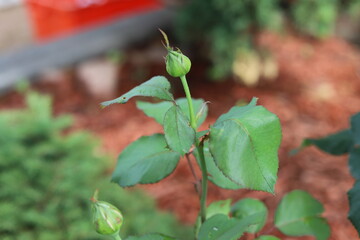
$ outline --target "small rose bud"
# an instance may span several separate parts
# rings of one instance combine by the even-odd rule
[[[95,230],[100,234],[105,235],[111,235],[118,234],[122,225],[123,221],[123,217],[121,213],[116,207],[111,204],[104,201],[98,201],[97,198],[98,192],[97,194],[97,190],[94,195],[91,199],[92,203],[93,217],[93,222],[95,226]]]
[[[189,58],[182,53],[179,49],[175,50],[174,50],[170,47],[169,42],[167,36],[163,31],[159,29],[163,36],[165,41],[164,45],[168,52],[168,53],[165,59],[166,65],[166,69],[169,75],[170,75],[174,77],[178,77],[186,75],[190,70],[191,66],[191,62]]]
[[[177,51],[172,50],[168,49],[168,54],[165,59],[166,63],[166,69],[169,75],[173,76],[174,77],[178,77],[186,75],[190,70],[191,66],[191,62],[189,58],[183,54],[179,50]]]

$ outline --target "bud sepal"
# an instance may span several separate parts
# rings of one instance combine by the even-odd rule
[[[165,56],[166,69],[169,75],[173,77],[179,77],[184,76],[190,71],[191,67],[191,62],[189,58],[185,55],[178,49],[174,50],[171,46],[170,48],[169,42],[167,36],[163,31],[159,29],[163,36],[165,41],[164,47],[167,49],[168,53],[166,57]]]

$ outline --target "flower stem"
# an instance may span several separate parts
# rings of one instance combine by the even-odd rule
[[[112,235],[113,239],[116,240],[122,240],[120,236],[118,235],[120,234],[116,234]]]
[[[187,83],[186,76],[184,75],[180,77],[180,78],[182,82],[183,86],[186,96],[188,102],[190,117],[190,124],[192,128],[196,131],[197,127],[197,125],[195,117],[193,105],[191,96],[189,88]]]
[[[198,151],[199,155],[199,158],[200,166],[202,174],[201,189],[200,206],[200,210],[201,222],[203,223],[206,219],[206,206],[207,192],[207,188],[208,180],[206,164],[204,155],[203,146],[203,142],[198,142],[200,141],[196,140],[196,147]]]
[[[200,142],[197,138],[195,144],[197,150],[199,154],[199,158],[200,166],[202,174],[201,188],[200,203],[200,210],[201,222],[203,223],[206,219],[206,204],[208,181],[207,170],[206,165],[203,148],[203,142]],[[197,124],[195,116],[194,111],[192,100],[190,92],[185,75],[184,75],[180,77],[180,78],[182,82],[188,103],[189,108],[190,122],[191,127],[196,131],[197,129]]]

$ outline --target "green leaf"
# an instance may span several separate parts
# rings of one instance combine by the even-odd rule
[[[261,217],[261,221],[257,224],[249,227],[250,228],[246,231],[252,233],[256,233],[260,231],[263,227],[265,225],[268,213],[267,208],[263,202],[259,200],[250,198],[244,198],[234,204],[231,209],[232,215],[234,217],[239,218],[237,219],[242,219],[252,215],[257,214]]]
[[[166,113],[164,119],[164,127],[165,137],[166,141],[171,149],[183,155],[187,153],[191,147],[195,140],[195,131],[190,125],[189,121],[178,106],[174,104]]]
[[[174,105],[170,102],[150,103],[149,102],[137,101],[137,108],[143,111],[146,115],[155,119],[159,124],[163,125],[164,116],[169,109],[169,108],[173,106]],[[208,109],[206,104],[205,104],[203,99],[192,99],[195,113],[197,113],[202,112],[201,116],[197,119],[197,125],[199,126],[203,123],[206,118]],[[188,119],[190,119],[188,105],[186,98],[180,98],[175,101],[185,115],[186,115]]]
[[[214,202],[211,203],[207,208],[206,213],[206,217],[207,219],[217,214],[220,214],[227,215],[230,213],[231,203],[232,200],[230,199],[226,199],[228,200],[222,200]]]
[[[133,97],[137,96],[152,97],[158,98],[163,100],[172,101],[173,97],[171,93],[169,92],[170,88],[170,84],[169,82],[165,77],[161,76],[156,76],[129,91],[118,98],[108,101],[101,103],[102,106],[105,107],[115,103],[119,103],[123,104],[127,102]]]
[[[359,178],[360,180],[360,147],[354,147],[350,152],[348,164],[349,164],[349,169],[353,177],[358,180]]]
[[[173,103],[166,101],[157,103],[153,103],[141,101],[137,101],[136,104],[137,108],[143,111],[146,115],[155,119],[159,124],[163,125],[163,123],[164,117],[166,113],[173,105]]]
[[[324,210],[322,204],[311,196],[310,194],[304,191],[298,190],[294,190],[284,196],[279,205],[276,211],[275,216],[275,226],[283,233],[287,235],[294,236],[301,236],[310,235],[314,236],[318,240],[325,240],[329,238],[330,234],[330,229],[325,219],[320,216]]]
[[[175,240],[177,239],[167,236],[166,236],[162,234],[152,233],[154,234],[148,234],[141,236],[137,237],[139,236],[131,236],[125,239],[128,240]]]
[[[353,137],[352,133],[349,128],[330,135],[323,138],[315,139],[309,138],[304,140],[300,147],[299,148],[292,151],[292,154],[296,154],[299,151],[305,147],[313,145],[325,152],[334,155],[340,155],[348,153],[353,145]]]
[[[360,145],[360,113],[356,113],[358,114],[353,115],[350,120],[351,124],[351,130],[353,134],[354,144],[359,145]]]
[[[248,111],[253,109],[255,106],[256,108],[257,98],[253,98],[249,104],[245,106],[236,106],[231,108],[230,111],[220,116],[217,120],[215,124],[224,121],[234,118],[237,118]]]
[[[229,200],[222,200],[214,202],[213,202],[207,207],[206,212],[206,219],[208,219],[213,216],[217,214],[222,214],[228,216],[230,212],[231,199],[227,199]],[[196,236],[198,235],[201,225],[201,218],[199,215],[198,217],[195,224],[195,232]]]
[[[227,215],[217,214],[206,220],[202,225],[199,233],[198,240],[236,240],[243,235],[246,229],[251,225],[258,223],[260,219],[258,215],[253,215],[243,219],[229,218]]]
[[[206,130],[202,131],[196,133],[196,138],[198,139],[204,136],[209,133],[209,130]]]
[[[276,115],[270,112],[261,106],[255,106],[251,103],[244,107],[234,107],[227,113],[222,115],[210,129],[210,135],[209,148],[216,164],[223,174],[242,187],[251,189],[264,191],[274,193],[274,186],[277,178],[278,164],[278,157],[277,153],[281,140],[281,129],[279,120]]]
[[[239,189],[243,188],[243,187],[234,182],[225,176],[218,167],[217,167],[211,154],[208,145],[209,145],[208,141],[204,141],[204,148],[203,146],[205,160],[208,173],[209,174],[208,178],[211,182],[220,187],[226,189],[233,189],[231,190]],[[199,155],[196,148],[195,150],[194,148],[194,155],[199,165]]]
[[[360,189],[360,181],[358,180],[357,180],[354,185],[352,189],[348,192],[348,197],[350,205],[350,209],[348,217],[358,232],[360,237],[360,234]]]
[[[280,240],[280,239],[274,236],[266,235],[262,235],[264,236],[259,236],[261,237],[254,239],[257,240]]]
[[[142,137],[129,145],[119,156],[116,168],[112,176],[112,182],[115,182],[124,187],[132,186],[139,183],[142,184],[154,183],[159,181],[173,172],[176,167],[180,157],[179,153],[167,149],[167,147],[164,136],[161,134],[154,134],[156,135]]]

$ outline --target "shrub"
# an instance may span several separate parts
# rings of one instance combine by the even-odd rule
[[[33,93],[28,93],[27,98],[28,108],[19,110],[8,110],[0,113],[0,218],[0,239],[7,240],[15,239],[30,240],[41,240],[104,239],[99,235],[93,232],[90,217],[90,203],[89,199],[96,187],[101,187],[101,196],[105,199],[110,200],[125,212],[130,220],[124,223],[124,234],[134,234],[155,229],[166,231],[170,234],[182,232],[184,236],[189,232],[179,225],[173,217],[168,214],[158,213],[152,200],[140,191],[130,192],[119,189],[115,191],[115,185],[104,184],[104,172],[108,163],[107,159],[96,154],[96,139],[88,133],[81,131],[68,134],[64,134],[63,130],[70,126],[71,120],[68,116],[52,117],[51,98]]]
[[[296,28],[303,32],[315,37],[320,38],[327,37],[333,33],[336,19],[338,14],[339,2],[336,0],[300,0],[293,3],[291,7],[291,13],[292,19]]]
[[[199,49],[211,63],[210,72],[210,77],[215,80],[219,80],[230,75],[234,75],[246,85],[256,85],[260,78],[271,79],[277,77],[277,64],[271,55],[256,44],[255,38],[259,31],[266,29],[275,30],[283,29],[285,20],[301,33],[317,38],[326,38],[334,32],[337,18],[342,11],[350,12],[354,16],[359,15],[360,0],[240,0],[191,0],[181,9],[176,21],[176,30],[178,38],[183,42],[188,42],[199,46],[195,49]],[[240,69],[235,65],[245,65],[244,69]]]
[[[355,17],[355,18],[360,16],[360,0],[347,0],[349,1],[345,1],[345,8],[346,10],[350,15]]]
[[[253,51],[256,47],[253,37],[259,30],[267,28],[274,29],[279,28],[282,20],[281,13],[278,8],[279,0],[261,0],[257,1],[247,0],[193,0],[181,11],[177,20],[177,29],[179,38],[183,41],[195,42],[203,44],[209,51],[207,58],[211,60],[212,66],[210,73],[210,77],[216,80],[228,75],[232,72],[232,65],[237,53]],[[252,54],[259,54],[256,51]]]

